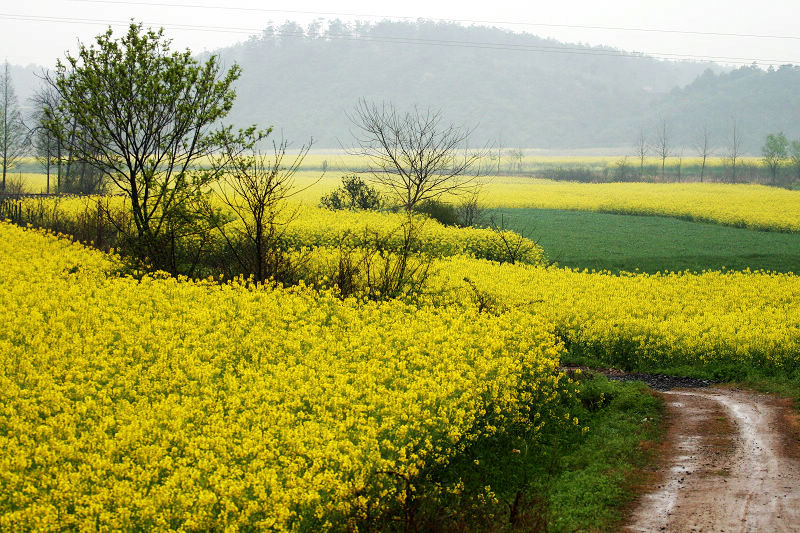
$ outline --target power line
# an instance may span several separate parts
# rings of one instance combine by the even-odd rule
[[[427,39],[406,37],[370,36],[327,33],[326,37],[344,40],[432,45],[497,50],[519,51],[619,57],[647,58],[708,61],[722,60],[727,63],[748,65],[754,62],[769,64],[795,62],[791,60],[762,59],[722,56],[706,56],[665,53],[653,53],[643,54],[603,49],[537,46],[508,43],[494,43]],[[87,19],[7,14],[0,14],[0,18],[35,21],[128,26],[128,21]],[[148,24],[183,30],[247,34],[260,33],[263,29],[177,24],[161,24],[148,22]],[[306,37],[303,32],[277,32],[278,36],[293,37]]]
[[[590,25],[578,25],[509,21],[499,21],[475,19],[458,19],[437,18],[433,20],[462,23],[509,25],[577,29],[584,29],[617,31],[695,35],[725,37],[800,40],[800,36],[792,35],[757,34],[697,31],[656,28],[625,27]],[[166,2],[149,2],[125,0],[69,0],[73,2],[161,7],[173,7],[251,12],[278,13],[327,16],[356,17],[407,20],[416,20],[421,17],[399,16],[337,12],[311,11],[260,8],[252,8],[232,6],[170,3]]]
[[[441,46],[493,50],[547,53],[630,58],[644,58],[674,60],[691,60],[705,62],[721,61],[730,64],[747,65],[754,64],[778,64],[797,63],[799,61],[756,58],[678,54],[662,52],[641,53],[618,51],[601,48],[579,48],[563,46],[526,45],[522,44],[460,41],[407,37],[369,36],[353,34],[338,34],[326,33],[324,37],[341,40]],[[21,20],[39,22],[124,26],[130,25],[130,21],[108,20],[0,13],[0,19]],[[180,30],[243,34],[251,35],[261,33],[264,29],[181,24],[161,24],[153,22],[145,22],[145,24]],[[282,37],[306,37],[305,33],[281,31],[275,34]]]

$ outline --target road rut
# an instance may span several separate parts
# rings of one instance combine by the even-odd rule
[[[800,532],[800,451],[796,413],[786,401],[771,396],[743,390],[720,388],[708,388],[700,390],[672,390],[664,393],[672,422],[666,440],[667,446],[657,473],[658,485],[642,497],[632,513],[625,532]]]

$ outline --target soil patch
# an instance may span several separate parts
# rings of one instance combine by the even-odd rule
[[[625,531],[648,532],[653,531],[800,532],[800,458],[798,451],[796,427],[790,422],[798,420],[790,403],[771,396],[743,390],[716,388],[672,390],[664,393],[671,423],[665,439],[661,461],[652,478],[654,484],[641,498],[633,510]]]
[[[688,377],[681,377],[662,374],[642,373],[627,373],[618,369],[612,368],[592,368],[581,366],[565,366],[561,368],[567,372],[573,372],[577,370],[600,373],[612,380],[626,382],[635,381],[639,381],[643,382],[653,389],[659,391],[665,391],[678,388],[704,388],[716,384],[711,381]]]

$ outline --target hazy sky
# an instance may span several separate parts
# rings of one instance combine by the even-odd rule
[[[278,24],[288,19],[305,25],[316,18],[374,21],[384,18],[403,19],[427,18],[489,24],[572,42],[606,44],[627,50],[678,57],[716,58],[726,63],[800,64],[800,27],[797,23],[800,7],[797,0],[767,0],[760,2],[736,0],[669,0],[656,3],[642,0],[606,1],[513,1],[498,0],[468,5],[464,2],[438,2],[414,0],[392,3],[359,0],[272,2],[248,0],[143,0],[139,2],[106,0],[5,0],[0,8],[0,58],[22,65],[33,63],[51,67],[66,50],[75,51],[77,40],[90,41],[107,26],[122,27],[132,18],[153,26],[163,26],[176,45],[197,51],[210,50],[246,39],[250,34],[256,34],[271,21]]]

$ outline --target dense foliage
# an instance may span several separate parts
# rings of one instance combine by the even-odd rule
[[[377,239],[385,251],[397,251],[404,243],[402,228],[407,219],[405,214],[368,211],[332,210],[306,205],[294,205],[280,222],[282,226],[281,245],[287,249],[356,247],[374,244]],[[69,198],[26,198],[8,201],[0,205],[0,213],[18,223],[32,225],[75,235],[80,227],[89,230],[78,237],[102,246],[114,246],[115,227],[103,217],[105,212],[124,211],[126,205],[122,198],[73,197]],[[518,239],[522,247],[516,261],[531,263],[544,262],[544,255],[540,247],[530,240],[520,238],[511,231],[500,232],[485,228],[462,228],[446,227],[432,219],[414,216],[416,232],[411,251],[437,257],[461,254],[499,261],[505,260],[507,253],[505,242]],[[226,244],[221,236],[212,230],[208,234],[218,247],[224,248]],[[234,225],[241,223],[233,220]]]
[[[224,71],[214,55],[203,64],[193,58],[190,51],[174,52],[162,29],[156,31],[132,22],[124,35],[115,39],[111,27],[91,45],[80,44],[77,55],[67,54],[64,63],[59,60],[50,85],[58,97],[57,105],[44,107],[45,125],[76,158],[105,175],[128,200],[130,226],[117,222],[117,226],[137,256],[146,257],[158,267],[176,274],[180,271],[175,259],[182,238],[209,230],[208,217],[204,211],[204,194],[216,175],[197,171],[197,162],[220,148],[220,141],[210,132],[229,112],[236,98],[231,86],[241,73],[238,65]]]

